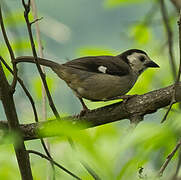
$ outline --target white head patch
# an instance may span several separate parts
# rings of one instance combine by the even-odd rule
[[[98,72],[99,71],[103,73],[106,73],[107,67],[103,66],[99,66],[98,68]]]
[[[130,65],[133,71],[139,74],[144,71],[147,67],[146,65],[145,67],[145,62],[148,62],[149,60],[148,56],[142,53],[139,53],[136,52],[132,53],[133,54],[127,56],[128,62],[129,60],[129,65]],[[143,57],[144,61],[140,61],[142,60],[139,58]]]
[[[132,54],[127,56],[127,58],[129,61],[131,63],[137,59],[138,55],[139,54],[135,52],[135,53]]]

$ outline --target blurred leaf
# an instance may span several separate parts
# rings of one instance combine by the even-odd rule
[[[38,99],[41,99],[42,97],[42,82],[40,76],[37,76],[33,78],[32,79],[31,83],[33,88],[34,93]],[[55,89],[55,83],[54,78],[53,78],[48,75],[47,74],[46,79],[48,86],[49,89],[52,93]]]
[[[20,175],[19,170],[17,167],[17,162],[16,160],[13,146],[11,145],[10,145],[5,144],[0,146],[0,164],[4,164],[0,166],[0,179],[10,180],[14,179],[15,180],[19,180]]]
[[[106,102],[102,101],[94,102],[84,99],[85,104],[87,105],[89,109],[93,109],[105,106],[113,104],[117,102],[122,101],[122,99],[107,101]]]
[[[12,78],[12,76],[8,69],[2,64],[3,68],[3,69],[8,80],[11,80]],[[9,64],[9,63],[8,62],[8,64]],[[10,67],[11,67],[11,66],[10,65]]]
[[[24,25],[25,21],[24,16],[22,12],[22,9],[14,11],[11,13],[7,14],[5,18],[4,17],[5,24],[8,28],[9,27],[16,25],[16,26],[22,24]],[[31,11],[30,12],[29,16],[30,22],[34,19],[33,18]]]
[[[132,131],[128,131],[128,120],[122,121],[84,130],[80,130],[82,127],[75,128],[72,124],[59,122],[54,124],[50,124],[44,128],[41,129],[41,133],[50,134],[54,133],[60,135],[56,139],[58,143],[54,143],[56,138],[50,138],[51,149],[54,159],[77,174],[83,179],[92,179],[80,164],[81,159],[86,162],[100,175],[101,179],[107,180],[114,179],[134,180],[138,179],[138,167],[143,166],[149,180],[151,175],[157,172],[169,153],[171,152],[181,135],[180,111],[170,113],[166,123],[162,124],[156,123],[155,119],[161,120],[164,109],[153,114],[145,117],[150,120],[142,122]],[[145,93],[153,89],[165,86],[173,82],[170,73],[169,60],[167,54],[163,55],[162,49],[160,47],[164,38],[160,39],[160,26],[154,26],[153,32],[150,26],[135,23],[128,32],[135,41],[125,40],[124,48],[129,45],[137,47],[141,47],[158,52],[153,59],[162,67],[159,69],[151,69],[146,71],[139,79],[129,94],[140,94]],[[1,145],[0,152],[0,179],[19,179],[20,175],[17,167],[17,163],[12,145]],[[103,0],[105,7],[115,7],[129,5],[135,14],[139,13],[139,17],[134,17],[134,19],[144,19],[138,9],[134,7],[141,5],[138,3],[153,2],[142,0]],[[78,56],[99,55],[115,55],[120,53],[105,47],[99,47],[96,43],[101,44],[95,41],[95,46],[89,46],[80,48],[77,52]],[[31,164],[33,171],[34,179],[45,179],[47,174],[44,172],[48,170],[46,162],[38,157],[31,156]],[[24,37],[24,30],[27,30],[24,25],[20,38],[25,38],[20,41],[10,37],[10,41],[14,50],[19,53],[24,54],[30,50],[30,45],[29,40]],[[18,9],[5,17],[5,25],[14,29],[15,25],[22,26],[25,22],[23,15],[23,11]],[[39,77],[31,77],[32,82],[31,87],[39,100],[41,96],[41,81]],[[176,154],[165,171],[164,179],[174,173],[176,160],[178,159],[178,152]],[[114,22],[120,22],[120,17],[118,11],[108,15],[104,15],[104,12],[99,10],[106,19],[101,20],[107,24],[107,17],[112,17]],[[100,106],[104,106],[117,101],[91,103],[86,101],[90,108],[94,108]],[[0,51],[2,56],[10,63],[9,55],[6,47],[1,43]],[[46,49],[47,54],[51,56],[57,56],[56,44],[50,44],[51,49]],[[42,149],[38,141],[30,141],[26,143],[31,149],[35,148],[41,151]],[[51,92],[57,87],[54,78],[48,76],[48,82]],[[7,138],[0,132],[0,143],[9,143],[14,140],[11,136]],[[70,179],[64,172],[56,170],[56,179]],[[23,109],[23,120],[30,121],[32,118],[31,111],[25,112],[25,108]],[[75,143],[76,151],[67,143],[67,136],[72,138]],[[81,27],[82,23],[85,25],[85,18],[80,21],[81,25],[76,23],[76,27]],[[92,21],[96,25],[102,23],[98,17],[96,22]],[[5,70],[9,80],[12,81],[12,76]],[[154,31],[158,38],[153,40],[153,33]],[[78,49],[81,43],[76,41],[76,46]],[[25,102],[20,102],[16,95],[16,104]],[[115,47],[114,41],[109,47]],[[70,47],[67,43],[68,48],[75,47],[72,43]],[[173,18],[171,23],[176,24]],[[128,15],[122,14],[129,19]],[[66,23],[68,20],[63,17]],[[70,23],[70,27],[75,27]],[[95,10],[100,6],[96,6]],[[87,39],[89,41],[92,36]],[[121,45],[117,41],[118,46]],[[30,64],[27,64],[28,68]]]
[[[152,90],[153,90],[153,84],[152,82],[156,79],[155,77],[157,72],[156,71],[158,70],[149,69],[147,70],[145,71],[147,72],[145,72],[139,77],[137,81],[133,87],[128,93],[129,94],[141,94],[146,93]]]
[[[130,32],[133,37],[137,42],[141,44],[145,44],[149,42],[152,38],[152,34],[150,28],[147,28],[149,27],[143,24],[137,24],[139,25],[135,25],[131,28],[131,32]]]
[[[17,133],[13,132],[15,133],[11,132],[13,133],[8,133],[8,131],[6,130],[0,130],[0,144],[12,144],[13,143],[18,144],[18,142],[20,139],[20,138]]]
[[[137,174],[133,174],[136,173],[132,170],[134,169],[138,171],[138,167],[135,167],[135,166],[137,163],[137,158],[133,158],[127,161],[121,169],[118,175],[117,180],[126,179],[124,178],[128,179],[130,178],[131,180],[134,176],[135,178],[133,179],[138,179],[136,178]]]
[[[21,39],[11,40],[11,46],[13,50],[16,53],[14,54],[19,53],[19,54],[22,53],[29,52],[31,50],[30,41],[28,39],[24,38],[24,40],[21,36]],[[0,46],[1,56],[5,58],[9,58],[9,52],[6,45],[4,44],[2,44],[1,48]],[[35,40],[35,46],[37,46],[37,42]]]
[[[83,125],[78,126],[78,125],[76,126],[72,124],[71,119],[69,121],[68,117],[67,120],[62,120],[52,121],[54,122],[50,121],[49,122],[49,123],[42,127],[39,132],[40,135],[45,135],[49,136],[49,134],[55,134],[57,136],[67,136],[67,137],[76,135],[80,132],[78,130],[82,129]]]
[[[110,8],[122,5],[127,5],[135,3],[141,3],[146,0],[105,0],[104,5],[105,3],[105,7],[112,7]]]
[[[31,47],[30,44],[29,40],[25,39],[22,39],[21,37],[21,39],[14,42],[12,42],[12,46],[13,50],[17,53],[18,51],[19,53],[25,51],[30,50]]]
[[[85,48],[86,47],[82,48],[79,49],[77,54],[80,56],[91,56],[106,55],[112,55],[117,53],[113,50],[106,49],[97,47],[98,48],[94,47],[87,47]]]

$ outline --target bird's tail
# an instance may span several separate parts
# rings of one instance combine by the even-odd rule
[[[50,69],[54,69],[58,67],[59,66],[61,65],[57,63],[43,58],[37,57],[39,58],[37,58],[40,65],[46,66],[52,68]],[[16,63],[25,62],[31,63],[35,63],[34,57],[32,56],[22,56],[15,59],[15,61]]]

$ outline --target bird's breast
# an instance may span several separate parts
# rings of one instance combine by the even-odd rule
[[[104,74],[96,74],[94,75],[89,77],[83,80],[76,89],[78,93],[81,96],[87,99],[94,100],[103,100],[126,94],[133,86],[135,83],[137,78],[134,77],[130,75],[124,76],[118,77],[120,76],[115,76]]]
[[[60,66],[60,68],[58,69],[54,69],[54,70],[60,78],[64,80],[71,89],[75,92],[77,96],[81,98],[85,98],[91,100],[103,100],[126,94],[133,86],[137,80],[137,76],[132,73],[130,73],[127,75],[121,76],[111,75],[104,73],[96,73],[86,72],[82,70],[76,70],[76,69],[64,66]]]

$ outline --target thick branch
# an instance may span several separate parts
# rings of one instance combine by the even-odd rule
[[[2,14],[1,9],[1,3],[0,5],[0,25],[3,37],[7,47],[12,61],[13,67],[13,73],[14,75],[12,85],[12,90],[15,91],[15,89],[17,81],[17,72],[16,63],[14,62],[15,60],[14,52],[13,51],[8,38],[4,25]]]
[[[75,116],[69,117],[64,118],[64,120],[70,121],[72,125],[78,125],[83,123],[87,123],[88,124],[85,128],[93,127],[120,120],[127,119],[132,119],[130,118],[136,115],[141,117],[142,116],[155,112],[159,109],[165,107],[169,105],[172,98],[173,89],[174,85],[172,85],[165,88],[163,88],[147,93],[143,95],[136,96],[132,98],[125,103],[120,102],[94,110],[90,111],[80,118],[76,118]],[[50,121],[46,121],[38,123],[26,124],[20,126],[21,130],[25,140],[37,139],[41,137],[38,135],[38,131],[40,131],[44,129],[44,128],[57,122],[56,120],[52,120]],[[179,82],[179,83],[176,90],[176,102],[177,102],[181,101],[181,82]],[[0,128],[6,128],[7,126],[6,122],[4,121],[0,121]],[[59,135],[55,132],[50,134],[44,134],[43,137],[54,136]],[[57,121],[59,122],[59,127],[61,133],[61,121]]]
[[[3,69],[0,62],[0,89],[1,99],[4,109],[7,119],[8,124],[7,125],[11,131],[15,131],[20,132],[19,124],[15,106],[13,96],[10,85],[9,85],[4,73]],[[21,137],[18,142],[19,143],[14,143],[14,147],[21,174],[22,180],[31,180],[33,179],[30,165],[29,156],[27,152],[26,151],[25,144]]]

